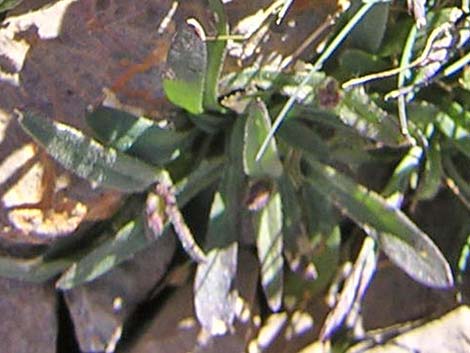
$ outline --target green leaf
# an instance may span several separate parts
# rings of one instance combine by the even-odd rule
[[[130,222],[123,226],[113,237],[109,238],[75,263],[62,275],[56,284],[56,287],[64,290],[73,288],[83,283],[91,281],[100,276],[129,258],[136,252],[145,248],[152,242],[152,238],[145,236],[142,219],[138,219]]]
[[[376,271],[377,259],[376,240],[369,236],[365,238],[357,258],[350,272],[341,287],[341,293],[336,293],[337,299],[334,308],[329,313],[326,319],[319,336],[321,341],[325,341],[331,338],[333,333],[340,328],[341,324],[345,321],[348,316],[358,316],[363,297]],[[339,286],[335,282],[334,286]]]
[[[224,169],[224,157],[218,157],[220,158],[206,159],[185,178],[176,184],[176,195],[178,204],[181,208],[184,205],[201,191],[209,187],[218,181],[222,176]]]
[[[362,136],[373,140],[388,146],[397,146],[401,144],[405,141],[403,136],[400,131],[397,121],[373,102],[363,89],[359,88],[355,88],[343,93],[343,97],[338,105],[334,110],[342,121],[349,126],[355,129]]]
[[[226,39],[220,39],[216,38],[215,40],[209,40],[207,43],[207,50],[208,54],[207,63],[207,72],[205,84],[204,99],[203,97],[204,106],[207,110],[224,111],[223,107],[219,104],[219,96],[218,89],[220,74],[221,73],[224,61],[226,49]],[[229,36],[229,28],[223,3],[219,0],[208,0],[209,4],[209,8],[213,11],[213,15],[217,36]]]
[[[470,185],[467,178],[462,176],[458,170],[456,166],[452,160],[449,155],[443,155],[442,161],[443,167],[445,171],[447,184],[459,198],[467,207],[470,207]]]
[[[47,259],[41,256],[30,259],[22,259],[5,256],[0,256],[0,276],[10,278],[38,283],[44,282],[57,275],[72,264],[73,260],[72,258]]]
[[[347,72],[354,76],[359,76],[371,73],[383,71],[389,68],[389,63],[375,55],[366,52],[358,49],[347,49],[342,52],[340,57],[339,62],[341,68],[347,70]]]
[[[449,108],[448,112],[439,112],[436,116],[436,123],[441,132],[445,135],[456,148],[469,158],[470,158],[470,134],[469,123],[470,119],[467,112],[460,106],[455,103]]]
[[[256,241],[258,253],[258,257],[261,265],[261,283],[269,305],[273,311],[277,311],[281,308],[283,292],[283,265],[284,263],[282,255],[283,249],[283,237],[282,233],[283,221],[281,198],[279,193],[275,193],[271,198],[268,204],[255,216],[256,220]]]
[[[227,144],[225,150],[225,154],[228,159],[221,182],[219,189],[225,204],[227,215],[227,227],[226,232],[230,232],[233,238],[238,237],[242,211],[241,206],[243,203],[244,192],[246,185],[245,176],[243,172],[243,146],[244,126],[246,122],[246,117],[238,117],[232,128],[229,132],[230,136],[227,140]]]
[[[363,48],[371,52],[376,52],[379,48],[385,33],[387,27],[389,10],[390,4],[388,3],[382,2],[373,7],[365,16],[360,23],[358,23],[350,34],[353,46]],[[359,6],[360,2],[358,1],[352,2]],[[352,8],[357,7],[353,5]]]
[[[221,196],[218,192],[214,199],[211,210],[209,227],[206,239],[206,262],[198,264],[194,282],[194,298],[196,315],[203,328],[212,335],[218,335],[225,334],[232,326],[235,316],[236,293],[233,289],[233,281],[236,275],[237,266],[238,246],[236,239],[233,238],[233,233],[227,231],[227,219],[226,209]]]
[[[453,285],[453,279],[451,270],[443,255],[429,237],[412,222],[404,213],[388,204],[386,200],[376,193],[355,182],[331,167],[320,163],[312,158],[308,158],[308,163],[310,167],[308,178],[312,186],[329,199],[355,222],[366,230],[376,231],[379,235],[379,244],[392,261],[417,281],[423,284],[434,287],[449,287]]]
[[[182,108],[195,115],[200,114],[204,111],[203,102],[207,65],[208,57],[206,43],[197,31],[194,26],[186,23],[177,31],[167,57],[167,69],[166,76],[163,81],[163,88],[168,99],[174,104]]]
[[[416,194],[418,200],[428,200],[432,199],[436,196],[442,185],[443,174],[443,169],[441,159],[441,150],[439,142],[433,139],[429,147],[426,152],[426,161],[424,167],[423,174],[420,180],[419,186]]]
[[[280,72],[267,65],[260,68],[257,64],[246,68],[238,72],[231,72],[223,76],[220,81],[220,86],[224,94],[239,90],[243,90],[247,87],[259,87],[265,91],[271,90],[285,94],[289,96],[293,94],[299,87],[303,80],[307,79],[305,90],[305,94],[311,94],[312,90],[317,87],[325,81],[325,74],[322,72],[311,73],[309,78],[308,65],[303,69],[299,69],[291,73]]]
[[[23,129],[41,145],[45,148],[49,155],[67,169],[82,177],[94,182],[100,186],[112,188],[127,192],[139,192],[144,190],[158,179],[158,170],[141,161],[112,148],[106,148],[95,140],[89,138],[73,127],[34,115],[28,112],[19,117],[19,121]]]
[[[330,152],[327,145],[315,131],[300,119],[288,119],[281,126],[278,133],[281,138],[290,146],[309,152],[320,158],[327,160],[329,156]]]
[[[230,328],[235,316],[235,294],[232,290],[232,283],[235,276],[237,264],[238,245],[237,243],[240,232],[241,211],[242,199],[245,182],[242,166],[242,158],[244,126],[246,117],[241,116],[237,119],[229,131],[225,151],[227,161],[223,169],[223,174],[218,193],[216,193],[211,210],[209,228],[206,237],[206,262],[198,264],[195,281],[194,292],[196,314],[201,325],[212,335],[223,334]]]
[[[404,156],[396,167],[383,192],[382,193],[385,197],[398,196],[402,197],[410,186],[410,180],[413,174],[417,173],[423,157],[424,152],[422,146],[414,146],[409,149],[408,153]]]
[[[470,70],[466,69],[464,70],[463,71],[461,77],[459,81],[461,87],[467,91],[470,91]]]
[[[90,114],[86,115],[88,124],[93,130],[99,140],[104,144],[133,155],[144,161],[152,164],[161,165],[173,160],[179,156],[181,152],[187,149],[193,141],[195,136],[195,130],[180,131],[176,131],[169,128],[163,128],[159,126],[152,120],[141,117],[137,117],[129,113],[108,107],[100,106]]]
[[[0,3],[0,13],[3,12],[7,11],[16,7],[20,4],[21,4],[23,0],[1,0]]]
[[[244,170],[246,174],[252,177],[266,177],[277,178],[282,175],[282,164],[279,159],[278,154],[277,147],[274,139],[271,140],[263,156],[257,161],[256,156],[271,127],[271,121],[265,104],[260,100],[256,100],[251,103],[248,111],[248,115],[245,126],[244,138],[243,161]]]
[[[306,293],[313,297],[325,290],[337,271],[339,261],[341,238],[338,222],[339,218],[336,211],[330,201],[308,184],[304,183],[297,194],[292,186],[291,187],[285,177],[282,177],[279,186],[282,198],[284,219],[283,223],[284,229],[286,260],[289,261],[292,272],[287,272],[285,280],[285,293],[286,301],[290,301],[292,297],[302,301]]]

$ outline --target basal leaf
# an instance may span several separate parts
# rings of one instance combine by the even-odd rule
[[[106,240],[71,266],[60,278],[56,284],[57,288],[64,290],[69,289],[81,284],[92,280],[103,274],[131,257],[134,253],[147,247],[152,241],[150,237],[145,236],[143,223],[141,219],[137,219],[126,224],[112,237]]]
[[[269,305],[273,311],[278,311],[282,305],[283,285],[283,265],[284,263],[282,255],[283,249],[283,237],[282,233],[283,219],[281,200],[280,193],[275,193],[271,198],[268,204],[256,215],[256,241],[258,253],[258,257],[261,265],[261,283]]]
[[[185,178],[177,183],[176,188],[176,196],[178,204],[181,208],[184,205],[201,191],[211,186],[221,178],[224,170],[224,158],[220,157],[221,158],[206,159]]]
[[[383,71],[389,68],[389,63],[376,55],[371,54],[362,50],[352,48],[354,49],[346,49],[342,52],[340,57],[339,62],[342,68],[346,70],[351,74],[355,76],[359,76],[367,74],[373,72],[378,72]]]
[[[376,52],[379,48],[385,33],[387,26],[390,3],[383,2],[373,7],[367,14],[360,23],[356,25],[350,35],[353,46],[362,48],[371,52]],[[359,6],[359,2],[353,2],[353,7]]]
[[[184,109],[193,114],[200,114],[204,111],[203,100],[208,59],[206,43],[198,32],[195,26],[185,23],[177,32],[174,38],[167,57],[167,71],[166,76],[163,81],[163,88],[168,99],[174,104]]]
[[[30,259],[23,259],[4,256],[0,256],[0,276],[15,279],[39,283],[43,282],[57,275],[72,264],[73,259],[69,258],[45,259],[41,256]]]
[[[211,210],[209,227],[206,239],[206,262],[198,264],[194,282],[194,293],[195,309],[197,317],[203,328],[212,335],[218,335],[225,334],[232,326],[235,316],[235,305],[236,295],[233,289],[233,282],[236,274],[237,266],[238,245],[231,232],[227,232],[227,216],[225,207],[221,195],[217,193],[214,199]]]
[[[244,138],[243,161],[244,170],[246,174],[252,177],[266,177],[277,178],[281,176],[282,172],[282,164],[279,159],[276,143],[274,139],[271,140],[268,147],[262,157],[258,161],[256,158],[258,152],[271,127],[271,121],[265,104],[260,100],[253,101],[248,110],[248,115],[245,126]]]
[[[73,127],[34,115],[30,113],[26,113],[20,117],[20,123],[24,130],[46,149],[49,155],[57,161],[65,168],[73,172],[79,176],[87,179],[101,186],[118,189],[125,192],[141,192],[158,179],[158,170],[139,160],[131,157],[115,149],[105,147],[94,140],[89,138]]]
[[[376,231],[379,235],[379,244],[391,259],[414,279],[423,284],[434,287],[449,287],[453,285],[453,279],[450,267],[442,254],[430,238],[411,221],[404,213],[388,204],[386,200],[376,193],[355,182],[331,167],[320,163],[312,158],[308,158],[308,163],[310,167],[309,174],[309,179],[312,186],[328,198],[339,208],[364,229]],[[408,262],[396,261],[401,258],[407,258]],[[406,244],[406,246],[393,246],[389,244]],[[392,247],[395,253],[388,253]],[[387,238],[397,238],[391,240]]]
[[[238,117],[231,130],[227,132],[231,134],[227,141],[226,150],[225,154],[228,160],[223,172],[221,183],[219,188],[222,197],[224,201],[227,214],[227,227],[226,232],[232,233],[231,238],[237,238],[239,231],[242,212],[243,197],[246,184],[245,176],[243,172],[243,146],[244,126],[246,122],[246,117]]]
[[[424,152],[422,146],[413,146],[397,165],[382,194],[386,197],[390,197],[393,195],[402,197],[410,186],[410,180],[413,174],[418,172],[423,156]]]
[[[236,274],[238,247],[243,189],[245,183],[242,164],[243,136],[245,117],[240,117],[235,122],[231,130],[227,130],[228,135],[225,155],[227,159],[220,184],[219,191],[215,196],[211,210],[209,228],[206,237],[206,262],[198,264],[194,288],[194,295],[196,314],[201,325],[212,335],[224,334],[232,325],[235,315],[235,303],[236,295],[233,289],[233,281]]]
[[[434,198],[440,189],[442,185],[443,174],[443,170],[441,158],[441,150],[439,142],[434,139],[427,150],[426,157],[423,174],[420,180],[419,187],[417,191],[417,199],[422,200],[428,200]]]
[[[129,153],[151,164],[162,165],[174,159],[191,144],[195,136],[195,131],[191,130],[183,131],[176,131],[169,128],[163,128],[157,125],[154,121],[141,117],[137,117],[129,113],[108,107],[101,106],[86,116],[88,124],[92,128],[98,139],[104,144],[115,148],[121,151]]]
[[[226,48],[226,39],[222,38],[220,39],[216,38],[212,40],[207,41],[207,50],[208,54],[207,63],[207,74],[205,83],[204,100],[204,106],[207,110],[224,111],[218,100],[219,96],[218,89],[220,75],[224,61]],[[208,0],[210,9],[213,11],[213,15],[217,36],[229,36],[229,29],[224,7],[222,1],[218,0]]]
[[[454,112],[449,114],[445,112],[439,112],[436,116],[436,122],[438,127],[443,134],[448,137],[450,142],[459,150],[469,158],[470,158],[470,130],[468,126],[468,121],[466,124],[465,120],[460,118],[459,114],[455,114],[455,110]]]
[[[314,189],[311,185],[304,183],[299,192],[300,196],[296,204],[302,208],[307,233],[305,237],[296,236],[297,243],[298,252],[304,255],[307,260],[311,262],[310,268],[314,268],[315,272],[315,276],[306,277],[305,275],[299,276],[299,272],[293,273],[286,272],[286,282],[285,286],[286,298],[290,297],[301,298],[304,296],[306,291],[312,296],[324,291],[336,273],[338,266],[340,255],[341,236],[339,225],[339,218],[336,211],[328,198]],[[287,205],[284,200],[283,187],[279,187],[283,196],[283,206]],[[286,206],[284,213],[291,212]],[[288,241],[285,246],[289,246]]]
[[[342,324],[347,317],[351,315],[358,315],[358,311],[362,300],[375,272],[377,263],[377,256],[376,241],[371,237],[366,237],[363,243],[358,256],[349,274],[342,285],[341,293],[337,293],[338,298],[333,309],[328,315],[320,333],[320,339],[323,341],[330,339],[332,335]]]
[[[397,121],[373,102],[363,89],[357,88],[345,92],[339,104],[334,110],[343,122],[353,128],[362,136],[389,146],[396,146],[404,142],[404,138],[400,131]]]
[[[309,152],[320,158],[328,158],[330,152],[328,146],[314,130],[309,127],[306,123],[299,119],[291,119],[285,121],[283,125],[280,128],[278,134],[290,146]]]

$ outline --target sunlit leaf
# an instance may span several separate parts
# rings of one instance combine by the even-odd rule
[[[461,79],[459,81],[460,84],[465,90],[470,91],[470,68],[466,67],[467,68],[464,68]]]
[[[454,103],[449,107],[448,112],[438,112],[436,116],[436,124],[440,130],[449,140],[455,147],[469,158],[470,158],[470,129],[468,124],[470,120],[469,113],[462,107],[456,103]]]
[[[334,307],[327,317],[320,333],[320,339],[324,341],[328,340],[332,335],[342,324],[349,315],[359,315],[357,311],[360,305],[354,306],[355,303],[360,304],[376,270],[377,259],[376,242],[372,237],[367,237],[364,241],[358,256],[348,276],[344,281]]]
[[[399,129],[398,122],[393,120],[394,118],[375,104],[362,88],[348,90],[345,92],[339,104],[334,110],[342,121],[346,124],[356,129],[359,134],[363,136],[383,144],[391,146],[396,146],[403,142],[404,138]]]
[[[205,85],[207,62],[207,50],[206,43],[193,25],[185,23],[177,32],[174,38],[167,57],[167,71],[166,76],[163,81],[163,86],[166,96],[171,102],[193,114],[199,114],[204,111],[203,104],[204,89]]]
[[[375,230],[379,235],[379,245],[395,263],[417,281],[423,284],[434,287],[449,287],[453,285],[453,279],[450,267],[440,251],[427,235],[414,224],[404,213],[388,204],[380,195],[360,185],[331,167],[320,163],[310,157],[309,161],[309,179],[312,186],[331,200],[339,208],[363,228]],[[404,258],[408,261],[400,261]],[[394,252],[390,252],[392,248]]]
[[[426,159],[424,167],[423,174],[420,179],[419,187],[417,191],[417,198],[420,200],[428,200],[434,198],[440,189],[442,185],[443,173],[443,169],[441,159],[441,150],[439,142],[433,140],[430,145],[426,152]]]
[[[112,237],[106,240],[101,244],[95,248],[88,254],[72,265],[60,278],[56,285],[60,289],[69,289],[86,282],[93,280],[129,258],[136,252],[148,246],[151,242],[151,238],[146,236],[144,230],[142,219],[138,219],[130,222],[125,225]]]
[[[227,216],[225,206],[220,194],[216,194],[212,206],[210,217],[209,229],[206,238],[206,248],[207,260],[203,263],[198,264],[194,282],[194,293],[195,309],[197,317],[202,326],[212,335],[218,335],[225,334],[232,326],[235,316],[235,305],[236,295],[233,289],[233,283],[236,273],[237,265],[238,245],[231,232],[227,232],[226,228],[227,224]]]
[[[413,174],[418,172],[423,156],[423,148],[420,146],[413,146],[408,152],[401,160],[395,168],[393,173],[382,193],[386,197],[396,196],[403,197],[403,196],[410,186],[410,180]]]
[[[256,86],[266,90],[277,90],[287,95],[291,95],[308,75],[308,64],[304,69],[300,69],[290,73],[281,72],[268,66],[259,68],[258,66],[250,67],[244,69],[238,72],[231,72],[222,77],[220,84],[221,88],[224,93],[236,90],[244,89],[248,86]],[[326,76],[323,72],[317,72],[312,74],[306,83],[305,92],[311,94],[314,88],[318,87],[324,81]]]
[[[271,121],[265,104],[261,100],[257,100],[251,103],[245,126],[243,158],[243,164],[245,173],[250,176],[255,177],[267,177],[278,178],[282,173],[282,164],[279,159],[276,143],[274,139],[271,140],[269,145],[264,154],[259,160],[256,160],[256,156],[271,127]]]
[[[127,192],[138,192],[144,190],[158,179],[158,170],[139,160],[131,157],[115,149],[105,147],[94,140],[89,138],[73,127],[34,115],[26,112],[19,120],[23,129],[45,148],[49,155],[57,161],[65,168],[73,172],[79,176],[87,179],[101,186],[112,188]]]
[[[88,124],[93,130],[99,140],[104,144],[135,156],[149,163],[161,165],[174,159],[180,155],[192,142],[195,136],[195,131],[191,130],[181,131],[176,131],[169,128],[163,128],[159,126],[152,120],[142,117],[137,117],[129,113],[108,107],[100,106],[90,114],[86,115]]]
[[[214,18],[217,35],[222,37],[221,39],[216,38],[207,42],[207,50],[208,54],[207,63],[207,74],[205,83],[204,100],[204,108],[209,110],[224,111],[218,100],[219,96],[218,89],[220,72],[221,73],[224,61],[226,48],[226,39],[222,38],[229,35],[229,31],[227,19],[222,1],[218,0],[209,0],[209,7],[214,13],[213,18]]]
[[[256,241],[259,259],[261,266],[261,283],[269,305],[273,311],[278,311],[282,305],[283,285],[283,259],[282,254],[283,248],[282,221],[283,219],[280,193],[276,193],[271,198],[269,202],[256,216]]]

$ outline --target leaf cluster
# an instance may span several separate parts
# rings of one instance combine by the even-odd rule
[[[328,320],[322,334],[326,340],[342,322],[355,301],[360,300],[373,275],[379,250],[413,279],[425,285],[440,288],[453,287],[452,271],[444,256],[432,240],[403,210],[423,200],[433,200],[443,187],[448,186],[468,208],[470,204],[470,187],[463,168],[470,157],[468,73],[456,74],[466,56],[455,60],[468,39],[465,15],[457,7],[435,8],[427,13],[425,26],[419,27],[405,15],[389,13],[389,3],[369,2],[357,10],[351,9],[340,16],[338,30],[326,38],[328,55],[322,55],[315,65],[306,64],[283,71],[260,65],[221,75],[226,41],[222,39],[206,39],[198,22],[190,21],[178,30],[168,55],[168,70],[162,84],[168,99],[180,108],[178,124],[170,121],[166,125],[103,106],[88,115],[88,121],[96,136],[90,138],[74,128],[25,112],[20,120],[22,127],[54,158],[69,170],[101,187],[113,188],[129,194],[148,192],[148,196],[118,231],[86,251],[66,257],[42,256],[27,263],[7,261],[0,266],[2,275],[40,281],[64,272],[57,283],[59,288],[68,289],[94,279],[133,255],[159,237],[170,236],[173,227],[187,251],[197,262],[194,285],[195,310],[201,325],[213,335],[225,333],[232,327],[237,313],[236,280],[239,248],[248,246],[256,249],[261,269],[261,285],[271,311],[281,310],[286,295],[301,297],[306,291],[317,293],[330,283],[341,261],[341,249],[351,243],[364,244],[337,302],[341,307]],[[179,211],[191,200],[205,193],[212,201],[201,251]],[[210,10],[217,14],[215,26],[220,37],[230,34],[221,1],[209,0]],[[362,170],[372,164],[390,172],[380,180],[361,180]],[[399,61],[398,81],[395,85],[388,74],[376,74]],[[342,226],[346,217],[361,229],[351,239]],[[366,13],[375,6],[386,9],[387,16],[375,16]],[[377,29],[370,47],[356,46],[371,36],[371,28]],[[351,39],[340,52],[333,54],[347,33]],[[350,82],[351,77],[369,74],[366,80]],[[335,63],[324,69],[322,64],[328,59]],[[362,30],[351,30],[361,19]],[[343,300],[346,292],[354,294]]]

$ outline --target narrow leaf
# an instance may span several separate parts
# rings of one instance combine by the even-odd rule
[[[0,276],[10,278],[38,283],[46,281],[62,272],[65,269],[70,266],[73,261],[72,259],[66,258],[53,259],[47,260],[40,256],[32,259],[22,259],[5,256],[0,256]]]
[[[169,128],[163,128],[157,125],[154,121],[142,117],[138,117],[123,111],[107,107],[101,106],[86,116],[88,125],[92,128],[98,139],[104,144],[115,148],[123,152],[127,152],[151,164],[162,165],[178,157],[181,151],[189,147],[195,136],[194,130],[180,131],[176,131]]]
[[[238,247],[237,241],[239,237],[242,199],[242,193],[245,182],[242,167],[243,136],[245,117],[240,117],[235,122],[227,137],[226,154],[227,162],[223,170],[223,174],[219,189],[220,193],[216,193],[211,210],[209,228],[206,237],[206,262],[198,264],[194,288],[194,297],[196,314],[201,325],[212,335],[224,334],[232,325],[235,315],[235,292],[233,292],[233,281],[236,274]]]
[[[218,158],[210,159],[206,159],[185,178],[176,184],[176,195],[178,206],[182,207],[201,191],[209,187],[218,181],[222,176],[224,169],[224,158],[220,157]]]
[[[60,278],[56,284],[56,287],[64,290],[72,288],[86,282],[93,280],[129,258],[136,252],[148,246],[152,241],[150,237],[146,237],[145,234],[142,220],[138,219],[130,222],[124,226],[112,237],[105,241],[85,256],[71,266]]]
[[[213,203],[211,211],[209,227],[206,239],[207,257],[207,261],[198,265],[195,277],[194,286],[194,293],[195,309],[197,317],[203,328],[212,335],[218,335],[225,334],[232,326],[235,316],[235,303],[236,295],[232,288],[234,279],[236,274],[237,265],[238,243],[232,238],[232,234],[226,230],[227,217],[224,203],[220,194],[216,194]]]
[[[317,133],[304,122],[299,119],[291,119],[284,122],[284,123],[279,130],[279,136],[291,146],[311,153],[318,157],[327,159],[330,152],[326,143],[320,137]]]
[[[262,157],[258,160],[255,158],[258,152],[271,127],[271,121],[265,104],[261,100],[257,100],[251,103],[248,112],[248,117],[245,125],[244,142],[243,159],[244,170],[247,175],[254,177],[267,177],[277,178],[281,176],[282,172],[282,164],[279,159],[276,143],[274,139],[271,140]]]
[[[351,272],[345,280],[334,308],[328,315],[320,333],[320,340],[325,341],[331,338],[332,334],[337,330],[348,316],[352,315],[359,315],[357,311],[367,288],[371,281],[376,269],[377,260],[376,241],[371,237],[366,237],[363,243],[359,254],[352,268]],[[357,303],[359,305],[353,306]]]
[[[313,296],[324,291],[335,274],[338,267],[340,256],[341,235],[339,225],[340,220],[334,207],[328,197],[319,192],[309,184],[305,183],[301,188],[301,197],[298,202],[302,207],[308,232],[307,234],[308,238],[296,245],[300,251],[307,255],[315,268],[317,276],[312,280],[307,280],[298,276],[293,276],[288,277],[286,287],[286,294],[292,294],[298,297],[302,297],[306,290]]]
[[[309,158],[308,162],[310,167],[309,178],[311,185],[328,198],[353,220],[366,230],[375,230],[379,235],[379,244],[389,257],[401,268],[417,281],[423,284],[434,287],[449,287],[453,285],[453,279],[450,267],[442,254],[430,238],[411,221],[404,213],[388,204],[381,196],[359,184],[332,168]],[[394,253],[388,253],[392,246],[391,244],[407,244],[407,246],[393,246]],[[409,261],[397,261],[401,258],[405,258]],[[387,238],[397,238],[391,240]]]
[[[413,146],[397,165],[382,194],[386,197],[397,196],[403,197],[410,185],[410,179],[413,174],[418,172],[423,156],[424,152],[422,146]]]
[[[243,200],[246,184],[245,176],[243,172],[243,146],[244,126],[246,122],[246,117],[238,117],[232,128],[229,132],[231,137],[228,138],[225,155],[229,158],[225,167],[219,190],[224,201],[227,214],[227,227],[226,232],[231,234],[232,239],[236,239],[239,233],[242,211]]]
[[[397,121],[393,120],[394,118],[375,104],[366,93],[364,90],[360,89],[352,89],[344,93],[343,97],[339,104],[334,110],[342,121],[346,124],[352,127],[362,136],[381,143],[388,146],[397,146],[404,142],[404,138],[400,131]]]
[[[387,28],[390,3],[383,2],[378,4],[370,10],[360,23],[359,22],[350,35],[351,40],[353,44],[352,47],[359,47],[371,52],[376,52],[379,48]],[[355,2],[352,6],[351,10],[354,8],[359,6],[360,2]]]
[[[420,183],[417,192],[417,199],[422,200],[429,200],[435,197],[439,190],[442,184],[443,175],[444,175],[441,159],[441,150],[439,142],[434,140],[431,144],[427,150],[426,161],[424,167],[423,175],[420,179]]]
[[[258,253],[258,257],[261,265],[261,283],[269,305],[273,311],[278,311],[282,305],[283,285],[283,260],[282,253],[283,249],[282,222],[283,217],[282,212],[281,198],[279,193],[275,193],[271,198],[267,206],[262,209],[257,216],[257,228],[256,241]]]
[[[215,40],[209,40],[207,43],[208,58],[207,59],[207,74],[205,83],[204,100],[204,107],[208,110],[224,111],[218,100],[219,96],[218,89],[220,73],[221,73],[225,55],[226,47],[226,38],[215,38]],[[209,8],[213,11],[213,18],[214,18],[217,35],[223,37],[229,35],[229,31],[227,19],[222,1],[218,0],[208,0],[209,4]]]
[[[79,176],[87,179],[101,186],[117,189],[126,192],[141,192],[158,179],[158,171],[149,165],[112,148],[107,148],[84,135],[78,130],[70,126],[37,116],[26,112],[19,120],[24,130],[46,149],[49,155],[57,161],[65,168],[73,172]]]
[[[173,40],[167,59],[167,71],[166,76],[163,81],[163,88],[167,97],[171,102],[193,114],[200,114],[204,111],[203,104],[203,99],[205,83],[207,63],[207,50],[206,43],[198,32],[203,29],[196,23],[189,24],[185,23],[177,32]]]

